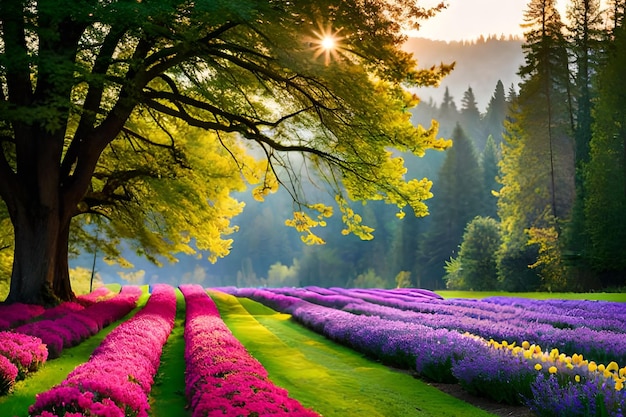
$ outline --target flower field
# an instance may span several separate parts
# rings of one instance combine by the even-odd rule
[[[427,381],[458,384],[467,392],[503,403],[525,405],[537,416],[624,416],[626,402],[626,304],[600,301],[538,300],[494,296],[482,300],[444,299],[430,291],[414,289],[272,288],[257,289],[227,287],[208,290],[197,285],[183,285],[178,289],[185,299],[184,349],[186,412],[189,416],[320,416],[314,405],[305,407],[284,388],[271,381],[262,363],[252,356],[228,328],[210,294],[228,294],[255,301],[292,317],[297,323],[374,360],[408,371]],[[59,383],[39,392],[24,415],[41,417],[114,416],[150,416],[151,393],[163,349],[173,328],[176,311],[176,288],[161,284],[151,287],[146,303],[137,308],[143,289],[125,285],[118,294],[104,288],[49,310],[25,305],[0,305],[0,413],[3,417],[3,400],[20,394],[16,381],[34,379],[40,370],[55,363],[68,348],[80,345],[114,322],[126,317],[108,333],[86,361],[77,366]]]

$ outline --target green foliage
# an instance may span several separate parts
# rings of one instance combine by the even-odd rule
[[[446,272],[446,274],[443,278],[446,283],[446,288],[450,290],[462,290],[468,288],[463,279],[462,270],[462,264],[458,256],[455,258],[451,257],[450,260],[446,261],[444,268]]]
[[[623,272],[626,268],[626,258],[624,254],[624,243],[626,239],[626,224],[622,216],[626,211],[626,157],[624,153],[626,142],[626,112],[624,111],[626,92],[623,81],[623,69],[626,64],[626,28],[622,27],[615,32],[615,39],[606,63],[600,70],[597,76],[598,99],[594,114],[593,135],[591,140],[590,161],[585,170],[585,209],[586,228],[591,243],[587,251],[587,258],[595,270],[614,274],[618,277],[622,273],[622,278],[610,285],[624,285]]]
[[[500,231],[498,222],[492,218],[477,216],[467,225],[457,258],[447,263],[446,272],[447,288],[454,289],[474,290],[478,291],[493,290],[498,288],[498,275],[496,259],[496,253],[501,244]]]
[[[305,243],[322,243],[311,228],[323,227],[331,209],[303,195],[300,179],[309,178],[335,197],[348,233],[370,239],[371,231],[351,206],[353,201],[379,200],[398,207],[400,217],[408,205],[418,217],[428,214],[424,201],[431,197],[429,179],[407,178],[404,160],[393,151],[423,156],[427,149],[445,149],[450,142],[437,138],[437,126],[413,126],[409,109],[419,101],[406,87],[435,86],[453,67],[445,65],[419,70],[412,55],[402,49],[407,33],[444,6],[426,8],[402,1],[330,1],[253,2],[248,0],[183,4],[177,1],[76,3],[69,6],[55,0],[41,3],[13,3],[2,12],[2,31],[1,124],[3,146],[0,155],[0,195],[19,223],[17,241],[43,239],[42,252],[33,254],[30,242],[16,245],[18,267],[33,257],[58,257],[48,268],[67,263],[63,253],[53,253],[58,241],[64,247],[71,219],[84,214],[106,216],[99,228],[107,243],[101,246],[112,259],[119,258],[116,239],[130,239],[136,252],[156,263],[175,259],[175,253],[206,255],[212,262],[228,253],[232,242],[227,236],[236,230],[229,222],[243,207],[229,195],[249,183],[255,185],[252,194],[259,200],[283,186],[291,193],[297,218],[292,223],[304,236]],[[55,275],[54,289],[67,287],[66,271],[49,271],[44,263],[30,277],[39,283]],[[334,35],[337,45],[332,51],[323,51],[321,35]],[[37,288],[15,294],[15,298],[38,298]],[[13,279],[22,282],[27,268],[15,267]],[[49,207],[58,208],[58,213],[46,212]]]
[[[473,218],[481,212],[481,199],[483,195],[481,172],[474,148],[458,123],[453,134],[454,146],[446,152],[446,158],[439,174],[439,178],[435,192],[437,196],[432,202],[433,211],[431,227],[420,248],[420,260],[423,266],[420,273],[428,279],[421,281],[421,285],[433,289],[440,288],[443,283],[441,279],[444,274],[445,261],[455,254],[461,241],[466,224]]]
[[[355,288],[388,288],[389,286],[387,282],[381,277],[377,275],[373,269],[368,269],[365,273],[359,274],[351,283],[350,287]]]
[[[272,265],[271,266],[268,272],[267,282],[267,286],[272,287],[299,287],[299,265],[297,260],[294,260],[293,265],[289,266],[283,265],[279,262]]]

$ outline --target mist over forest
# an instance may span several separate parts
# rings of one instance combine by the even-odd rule
[[[200,283],[205,286],[259,286],[300,285],[382,287],[392,287],[401,271],[417,286],[440,290],[443,286],[444,262],[454,253],[437,256],[428,255],[432,263],[427,265],[418,251],[426,239],[433,220],[437,209],[440,184],[437,179],[447,153],[431,151],[422,158],[407,156],[408,177],[428,178],[434,181],[433,191],[436,196],[426,202],[431,209],[431,216],[416,218],[410,210],[402,221],[396,217],[397,209],[380,202],[370,202],[359,209],[365,224],[376,228],[373,241],[362,241],[354,236],[342,236],[342,223],[337,215],[328,222],[328,226],[317,232],[327,243],[322,246],[305,246],[295,229],[284,226],[284,221],[291,217],[294,209],[291,197],[284,189],[267,197],[264,203],[257,203],[248,192],[236,196],[247,205],[242,213],[232,220],[240,229],[230,237],[234,239],[231,254],[213,264],[206,260],[182,255],[176,264],[166,263],[159,267],[127,251],[124,256],[133,264],[133,268],[122,268],[118,265],[109,265],[96,253],[95,272],[104,282],[141,283],[167,282],[174,285],[187,282]],[[420,67],[427,68],[440,63],[456,62],[455,70],[436,88],[425,88],[415,91],[422,101],[413,111],[413,121],[428,127],[432,118],[440,122],[440,135],[449,139],[468,106],[473,110],[474,125],[479,123],[478,117],[484,119],[499,81],[507,91],[515,90],[519,79],[517,72],[523,61],[522,41],[518,39],[504,39],[492,37],[471,42],[446,42],[412,37],[406,45],[407,50],[414,53]],[[471,127],[465,128],[478,158],[484,149],[487,132],[495,129],[494,140],[499,143],[504,114],[480,128],[482,133],[473,132]],[[78,258],[70,259],[70,266],[90,270],[94,264],[94,253],[82,253]],[[322,194],[322,201],[331,204],[333,198]],[[320,194],[319,189],[306,189],[307,194]],[[469,88],[474,97],[467,97]]]

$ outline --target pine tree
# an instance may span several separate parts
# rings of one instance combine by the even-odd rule
[[[623,81],[623,70],[626,66],[626,27],[622,26],[615,31],[615,37],[605,64],[599,71],[596,82],[598,99],[594,112],[593,134],[590,145],[590,160],[585,170],[585,209],[586,231],[591,239],[585,255],[591,265],[601,276],[603,286],[625,285],[626,267],[626,223],[623,218],[626,211],[626,87]]]
[[[447,260],[456,255],[465,227],[470,220],[480,213],[483,193],[480,168],[476,155],[475,148],[458,123],[452,135],[454,145],[446,153],[446,157],[433,190],[435,196],[431,204],[433,210],[430,227],[420,246],[419,252],[420,264],[419,276],[421,285],[427,288],[443,288],[444,265]]]
[[[486,139],[481,129],[481,115],[477,105],[476,99],[473,91],[471,87],[470,87],[465,91],[461,101],[460,122],[463,129],[473,143],[477,151],[482,152]]]
[[[527,266],[536,264],[539,244],[529,246],[529,238],[526,233],[531,227],[550,229],[558,227],[560,220],[569,217],[574,197],[574,152],[571,137],[571,97],[566,46],[562,31],[563,25],[553,0],[532,0],[525,14],[526,40],[524,46],[526,63],[519,69],[522,80],[513,120],[508,121],[507,141],[504,147],[501,166],[502,186],[498,203],[503,235],[503,242],[499,256],[500,278],[509,289],[527,289],[538,288],[537,274],[541,275],[541,268],[530,272]],[[543,236],[553,236],[546,232]],[[558,239],[553,244],[560,245]]]
[[[483,208],[481,211],[481,216],[490,217],[497,220],[497,193],[500,187],[497,180],[499,173],[498,164],[500,159],[498,150],[495,144],[494,138],[490,135],[487,140],[486,144],[481,156],[481,163],[484,193],[483,200]]]
[[[509,105],[504,89],[502,81],[498,80],[493,94],[487,106],[485,115],[482,122],[483,124],[483,131],[487,138],[491,135],[497,146],[502,142],[502,136],[504,132],[504,123]]]

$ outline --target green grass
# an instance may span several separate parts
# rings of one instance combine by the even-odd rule
[[[317,333],[308,330],[291,320],[289,315],[279,313],[248,299],[240,299],[222,293],[210,292],[218,307],[226,324],[252,355],[260,361],[267,370],[272,381],[288,390],[292,397],[323,415],[329,417],[358,416],[362,415],[370,417],[406,416],[423,417],[434,416],[443,417],[486,417],[492,415],[444,393],[404,372],[392,369],[366,358],[354,351],[330,341]]]
[[[185,312],[185,300],[180,290],[176,290],[177,304],[175,323],[173,330],[163,348],[160,367],[155,378],[150,397],[150,417],[180,417],[189,416],[190,414],[186,407],[187,404],[185,396],[185,360],[184,356],[185,348],[184,338]]]
[[[16,383],[12,394],[5,396],[0,396],[0,416],[28,417],[28,409],[35,401],[36,394],[46,391],[63,381],[75,367],[87,361],[93,351],[112,330],[122,322],[127,320],[143,307],[149,296],[146,285],[143,295],[138,300],[137,307],[122,319],[111,324],[93,336],[74,347],[64,349],[60,357],[47,362],[36,372],[28,376],[23,380]]]
[[[526,298],[539,299],[559,299],[582,300],[598,300],[603,301],[626,302],[626,293],[560,293],[538,292],[530,292],[520,293],[489,291],[480,292],[478,291],[461,291],[443,290],[441,291],[436,291],[436,293],[447,299],[450,298],[463,298],[480,299],[493,296],[502,296]]]

